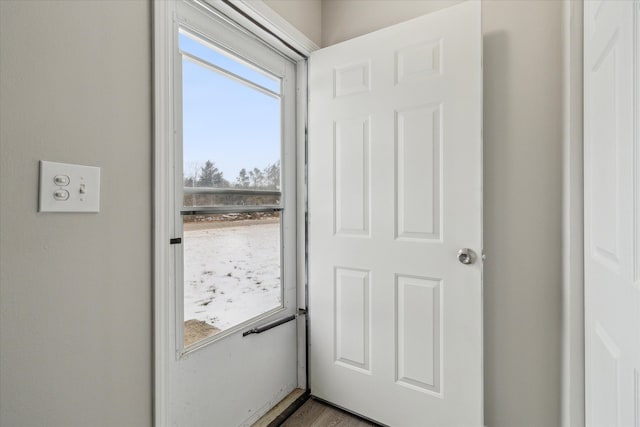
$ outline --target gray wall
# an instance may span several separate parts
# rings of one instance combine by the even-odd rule
[[[485,222],[485,246],[488,256],[485,272],[485,372],[486,422],[491,427],[560,425],[561,400],[562,212],[562,144],[563,140],[562,85],[562,3],[558,1],[488,1],[484,3],[484,42]]]
[[[562,1],[529,1],[483,0],[484,61],[484,197],[485,281],[485,424],[490,427],[552,427],[561,424],[561,293],[562,89]],[[455,0],[420,1],[406,0],[323,0],[322,39],[325,46],[459,2]]]
[[[321,47],[322,41],[322,4],[323,0],[264,0],[264,3],[276,12],[304,34],[317,45]]]
[[[146,1],[0,1],[0,426],[150,426],[152,411],[152,367],[151,136],[150,3]],[[97,214],[37,214],[38,163],[39,159],[101,166],[102,170],[101,212]]]
[[[328,46],[343,41],[395,24],[459,3],[464,0],[322,0],[322,46]]]
[[[149,1],[29,2],[2,0],[0,10],[0,426],[151,425],[152,377],[151,125],[150,8]],[[484,1],[485,100],[485,248],[489,256],[485,266],[486,423],[489,427],[554,426],[560,423],[561,160],[562,32],[561,1],[501,1]],[[317,17],[318,1],[267,0],[312,39],[328,45],[455,3],[451,1],[377,0],[323,0]],[[37,161],[41,159],[102,166],[102,211],[97,214],[37,214]]]

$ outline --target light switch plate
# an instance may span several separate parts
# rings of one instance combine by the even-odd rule
[[[40,161],[39,212],[99,212],[100,206],[100,171],[99,167]]]

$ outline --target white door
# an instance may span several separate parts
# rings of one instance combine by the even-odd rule
[[[170,353],[168,388],[171,426],[229,426],[250,425],[298,386],[296,321],[291,321],[257,334],[254,329],[296,317],[296,242],[295,64],[195,2],[176,2],[173,16],[174,98],[174,176],[173,245],[175,265],[172,318],[168,344]]]
[[[640,183],[638,135],[638,53],[638,3],[631,1],[586,1],[584,12],[584,124],[585,245],[584,249],[585,271],[585,356],[586,422],[589,427],[640,426],[640,254]]]
[[[395,426],[483,426],[482,337],[482,130],[481,2],[470,1],[312,53],[310,64],[309,142],[308,146],[310,383],[312,395],[382,423]],[[469,248],[473,263],[460,263],[458,250]]]

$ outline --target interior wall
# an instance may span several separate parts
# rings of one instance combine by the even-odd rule
[[[484,73],[484,235],[486,258],[484,274],[485,370],[485,424],[489,427],[553,427],[561,424],[561,299],[562,175],[562,143],[563,121],[562,108],[563,47],[562,2],[529,0],[512,1],[483,0]],[[323,0],[322,39],[326,46],[456,3],[456,1],[370,0]]]
[[[561,423],[562,238],[563,50],[562,2],[518,1],[505,2],[497,0],[484,2],[484,48],[485,216],[485,246],[488,256],[485,272],[485,372],[486,420],[488,426],[555,426]]]
[[[322,0],[322,47],[334,44],[395,24],[459,3],[464,0]]]
[[[0,426],[150,426],[152,413],[152,289],[151,78],[150,1],[25,1],[1,0],[0,9]],[[101,210],[98,214],[37,213],[38,161],[42,160],[101,166]]]
[[[264,0],[264,3],[276,12],[304,34],[317,45],[321,47],[322,41],[321,33],[322,29],[321,23],[322,21],[322,0]]]

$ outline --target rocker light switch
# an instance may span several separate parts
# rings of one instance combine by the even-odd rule
[[[100,204],[100,171],[99,167],[40,161],[39,204],[39,212],[99,212]]]
[[[54,191],[54,199],[58,201],[64,201],[68,200],[69,196],[69,192],[66,190],[61,190],[59,189]]]
[[[65,175],[58,175],[54,177],[54,183],[59,186],[67,186],[69,183],[69,177]]]

